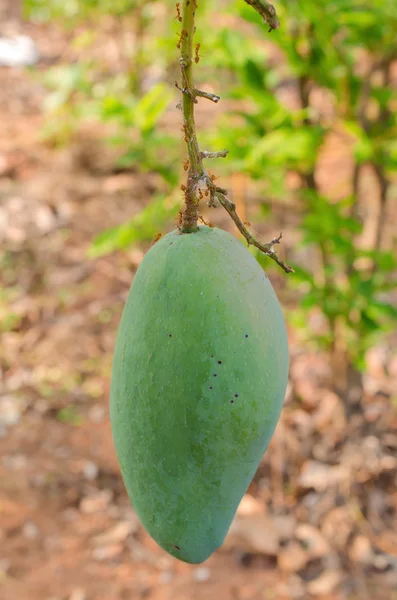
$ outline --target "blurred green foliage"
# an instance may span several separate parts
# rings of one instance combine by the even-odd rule
[[[76,407],[72,405],[63,408],[58,411],[56,416],[57,420],[63,423],[75,426],[79,426],[82,424],[83,420],[82,416],[79,413]]]
[[[82,19],[100,17],[108,15],[118,17],[128,15],[132,12],[150,3],[140,0],[68,0],[68,2],[61,0],[24,0],[24,4],[25,14],[34,21],[45,22],[54,19],[67,19],[66,25],[71,25],[82,20]]]
[[[165,223],[173,218],[180,204],[180,200],[177,194],[174,193],[166,198],[162,195],[156,197],[136,216],[127,222],[105,231],[96,237],[90,249],[90,256],[95,257],[107,254],[115,250],[127,248],[133,244],[142,241],[153,240],[158,232],[162,229]]]
[[[392,61],[397,58],[397,14],[394,0],[336,0],[324,3],[317,0],[277,0],[276,5],[282,28],[270,35],[258,15],[241,0],[218,2],[215,8],[206,0],[201,0],[196,33],[203,56],[197,70],[198,81],[222,83],[221,95],[230,99],[237,108],[220,118],[218,126],[198,133],[206,148],[229,148],[228,160],[218,166],[225,175],[237,170],[246,173],[255,183],[265,205],[284,202],[286,212],[291,204],[300,212],[300,247],[312,250],[313,262],[295,265],[296,275],[288,277],[288,284],[300,295],[300,310],[294,310],[293,319],[309,335],[307,320],[313,310],[321,310],[328,328],[315,341],[329,349],[334,349],[337,336],[344,336],[347,360],[362,368],[366,350],[396,322],[397,312],[389,297],[395,286],[396,259],[382,248],[385,203],[394,192],[391,178],[397,167],[397,141],[396,98],[390,83]],[[120,164],[160,174],[164,182],[164,192],[131,221],[100,235],[93,245],[92,255],[113,251],[150,237],[165,225],[178,204],[175,193],[180,175],[181,147],[179,128],[165,128],[167,112],[177,98],[172,84],[179,77],[176,44],[179,28],[174,1],[92,0],[59,1],[27,0],[24,4],[29,17],[40,20],[60,19],[70,26],[82,25],[73,42],[75,48],[96,46],[99,34],[95,24],[114,18],[120,54],[119,70],[115,73],[102,57],[52,68],[45,77],[50,92],[46,106],[52,117],[46,134],[63,144],[83,119],[94,119],[110,129],[109,141],[122,148]],[[324,146],[332,133],[344,137],[352,147],[350,193],[346,198],[321,188],[318,183],[318,166]],[[381,191],[378,200],[381,214],[372,247],[364,247],[359,240],[363,230],[359,185],[364,166],[370,168]],[[301,183],[292,190],[287,183],[292,173]],[[270,260],[257,256],[268,270]],[[133,33],[134,43],[129,43],[128,31]],[[291,101],[286,101],[286,89]]]

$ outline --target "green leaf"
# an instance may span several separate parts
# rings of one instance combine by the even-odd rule
[[[371,317],[368,311],[362,311],[361,314],[361,322],[360,326],[365,325],[365,327],[368,331],[370,333],[377,331],[379,328],[379,323],[375,319]]]
[[[157,196],[143,209],[133,218],[129,221],[100,233],[93,241],[88,253],[91,258],[105,255],[115,251],[127,248],[136,242],[152,240],[159,231],[163,229],[168,220],[174,215],[179,204],[179,199],[175,196]]]
[[[264,91],[263,80],[264,75],[263,68],[261,69],[252,59],[248,59],[245,63],[242,70],[242,76],[243,80],[247,87],[255,90],[260,92]]]
[[[76,407],[72,405],[70,405],[61,409],[57,412],[56,419],[63,423],[68,424],[75,426],[78,426],[82,424],[83,420],[82,416],[79,413]]]
[[[294,281],[298,281],[302,282],[309,283],[313,286],[314,286],[314,278],[312,273],[300,266],[294,266],[294,271],[295,271],[293,279]]]
[[[142,132],[151,131],[168,107],[173,95],[169,87],[161,83],[156,85],[148,92],[143,97],[136,106],[133,112],[134,122]]]
[[[371,140],[367,137],[362,136],[357,142],[354,147],[354,155],[358,164],[362,164],[370,160],[374,155],[375,151]]]
[[[369,28],[377,23],[377,16],[375,12],[371,10],[358,10],[353,7],[350,11],[340,14],[339,22],[345,25],[350,25],[356,27]]]
[[[108,95],[103,98],[102,102],[102,106],[101,115],[104,120],[108,120],[112,119],[121,120],[126,124],[132,124],[132,114],[133,106],[131,102],[128,104],[117,97],[112,95]]]
[[[248,155],[247,160],[248,164],[253,164],[259,161],[265,160],[277,164],[284,164],[302,168],[308,168],[315,162],[318,149],[322,141],[322,135],[319,130],[289,129],[286,128],[273,131],[267,134],[263,139],[258,142]]]
[[[319,306],[319,299],[318,294],[314,293],[308,293],[302,298],[300,302],[300,306],[305,309],[310,309],[314,307],[315,306]]]
[[[382,320],[382,317],[388,319],[397,320],[397,307],[390,304],[377,301],[372,301],[370,305],[367,310],[369,314],[371,314],[374,319]]]
[[[397,258],[392,251],[366,250],[357,249],[357,256],[360,257],[371,258],[375,263],[377,267],[377,272],[390,272],[397,268]]]

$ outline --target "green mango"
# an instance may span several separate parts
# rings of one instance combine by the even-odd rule
[[[269,279],[253,256],[239,240],[223,230],[202,226],[195,233],[185,234],[175,230],[162,238],[146,254],[134,278],[120,323],[113,361],[110,406],[110,415],[114,442],[124,482],[130,499],[145,529],[164,550],[181,560],[190,563],[202,563],[222,544],[239,504],[253,477],[275,429],[282,407],[287,384],[289,361],[286,327],[281,308]]]

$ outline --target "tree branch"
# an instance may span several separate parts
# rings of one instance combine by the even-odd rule
[[[228,200],[224,194],[219,192],[216,194],[219,201],[231,217],[239,230],[246,239],[248,244],[254,246],[277,263],[286,273],[293,273],[294,269],[279,258],[273,247],[275,244],[279,244],[282,237],[282,232],[277,238],[273,238],[270,243],[263,244],[254,237],[245,226],[236,212],[235,208],[235,204]]]
[[[386,220],[386,212],[390,182],[387,176],[383,165],[374,163],[373,167],[379,183],[380,188],[379,203],[379,214],[376,228],[375,249],[380,251],[382,243],[382,238],[384,227]],[[388,57],[383,63],[380,68],[383,80],[383,87],[388,88],[391,84],[391,70],[393,59]],[[383,107],[380,116],[380,120],[385,124],[387,124],[390,118],[390,110],[388,105]]]
[[[228,150],[225,150],[216,152],[201,151],[201,157],[206,159],[219,158],[224,158],[227,156],[228,152]]]
[[[220,99],[220,96],[207,92],[201,90],[195,89],[194,92],[196,96],[202,97],[207,99],[215,103],[218,103]]]
[[[273,260],[287,273],[293,273],[294,269],[279,258],[273,246],[280,243],[282,236],[281,232],[277,238],[273,238],[270,242],[264,244],[258,241],[250,232],[237,214],[235,204],[226,197],[227,192],[228,191],[215,185],[212,179],[207,175],[204,176],[206,185],[210,195],[209,206],[216,206],[215,200],[216,198],[225,210],[226,210],[233,220],[237,228],[247,241],[248,245],[252,245],[259,249],[263,253]]]
[[[280,24],[274,6],[266,0],[244,0],[247,4],[251,6],[257,12],[261,15],[264,20],[270,27],[269,31],[271,31],[279,28]]]

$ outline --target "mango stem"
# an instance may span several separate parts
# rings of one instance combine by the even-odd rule
[[[191,233],[197,230],[198,210],[199,203],[198,190],[198,181],[202,178],[204,171],[196,133],[194,113],[194,106],[197,102],[193,76],[193,44],[195,29],[195,14],[197,6],[197,0],[184,0],[182,11],[182,30],[179,45],[181,49],[180,63],[182,79],[182,105],[184,138],[187,145],[189,160],[189,166],[186,185],[184,190],[185,196],[185,208],[182,214],[181,229],[183,233]],[[196,51],[196,60],[199,55]]]
[[[182,93],[183,130],[189,158],[186,162],[187,178],[186,185],[181,186],[185,196],[185,207],[181,214],[180,229],[182,233],[192,233],[198,230],[199,208],[199,200],[205,196],[209,196],[209,207],[216,207],[220,204],[228,213],[249,245],[253,245],[274,261],[287,273],[294,273],[293,268],[279,258],[273,246],[279,244],[283,234],[266,243],[262,243],[255,238],[245,225],[236,212],[234,203],[228,199],[226,190],[214,184],[215,177],[208,174],[203,165],[203,159],[224,158],[228,155],[226,149],[218,152],[200,151],[196,134],[194,111],[194,105],[198,102],[197,97],[201,97],[216,103],[221,99],[218,95],[196,89],[194,84],[193,73],[193,62],[198,63],[200,59],[199,53],[200,43],[194,47],[195,21],[195,16],[198,0],[184,0],[181,14],[180,3],[176,4],[177,18],[182,24],[181,36],[177,46],[181,51],[180,64],[182,79],[182,87],[176,82],[176,86]],[[267,0],[244,0],[260,14],[269,25],[271,30],[279,28],[279,23],[275,9]]]

